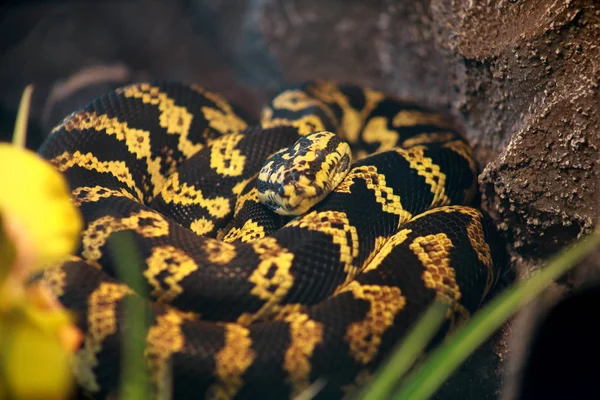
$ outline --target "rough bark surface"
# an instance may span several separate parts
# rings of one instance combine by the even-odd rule
[[[450,113],[460,120],[475,149],[480,170],[481,205],[490,212],[507,238],[516,270],[523,274],[560,247],[592,229],[600,214],[599,159],[600,125],[600,4],[593,0],[371,0],[252,0],[200,0],[158,1],[127,1],[27,3],[0,13],[0,115],[13,116],[24,84],[34,82],[38,88],[34,102],[34,120],[44,133],[69,110],[114,85],[147,78],[165,78],[195,81],[219,91],[255,113],[273,92],[291,81],[319,78],[352,82],[379,88]],[[484,346],[440,392],[439,398],[495,398],[500,390],[499,376],[505,371],[517,376],[519,368],[498,362],[508,355],[502,333],[499,339]],[[571,284],[582,282],[598,268],[592,266],[575,275]],[[508,384],[503,398],[516,398],[514,385]],[[517,322],[513,328],[525,332],[525,324]]]

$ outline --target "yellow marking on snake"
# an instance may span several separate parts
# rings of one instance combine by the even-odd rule
[[[424,213],[426,215],[435,212],[444,212],[449,213],[457,211],[471,218],[471,223],[466,227],[471,247],[475,252],[479,261],[483,264],[487,271],[486,280],[486,285],[482,296],[482,300],[486,297],[498,276],[494,276],[493,269],[493,262],[490,248],[485,239],[481,222],[482,214],[477,210],[470,207],[462,206],[447,206]]]
[[[256,356],[255,351],[251,349],[252,343],[250,336],[250,331],[245,327],[235,324],[225,324],[225,343],[223,347],[215,356],[215,375],[218,380],[209,390],[212,398],[221,399],[232,399],[242,387],[244,382],[241,377],[251,365]]]
[[[157,246],[152,249],[152,254],[146,259],[147,267],[143,274],[152,288],[151,295],[160,303],[169,303],[184,291],[179,284],[185,277],[198,269],[198,266],[194,260],[182,250],[168,244],[167,246]],[[167,290],[163,286],[163,282],[167,286]]]
[[[224,265],[230,263],[236,255],[236,248],[234,245],[218,240],[208,238],[204,244],[203,249],[209,262]]]
[[[138,201],[142,201],[143,195],[141,191],[137,186],[129,169],[124,161],[101,161],[91,153],[82,154],[79,150],[71,154],[67,152],[57,156],[50,161],[59,171],[64,172],[74,166],[78,166],[91,171],[96,171],[102,173],[109,173],[119,181],[127,185],[137,196]]]
[[[455,278],[455,270],[450,264],[450,251],[454,246],[451,241],[445,233],[439,233],[415,238],[409,247],[418,258],[425,269],[422,275],[422,278],[427,288],[435,290],[437,300],[446,304],[453,308],[457,306],[461,296],[460,289]]]
[[[255,185],[248,192],[239,196],[236,201],[234,213],[234,218],[236,217],[247,202],[252,202],[259,203],[258,198],[258,190]]]
[[[363,265],[362,272],[366,272],[371,269],[375,269],[377,267],[368,267],[376,257],[382,250],[382,248],[388,240],[388,238],[383,236],[379,236],[375,238],[374,247],[370,254],[366,258],[362,265]],[[348,282],[346,281],[337,286],[332,295],[336,295],[342,291],[346,286]]]
[[[382,249],[382,248],[385,244],[390,238],[383,236],[379,236],[375,238],[373,249],[370,254],[366,257],[365,262],[362,264],[366,267],[364,267],[363,272],[366,272],[369,265],[374,259],[377,255]]]
[[[169,235],[169,223],[157,212],[146,210],[142,210],[127,217],[120,218],[112,216],[103,216],[89,223],[82,235],[82,243],[83,247],[82,256],[86,261],[96,261],[100,259],[102,255],[100,248],[104,246],[109,236],[114,232],[126,230],[132,230],[144,237],[157,237]]]
[[[340,132],[340,137],[348,139],[351,143],[356,143],[357,140],[360,134],[361,128],[363,131],[363,139],[367,130],[364,126],[371,112],[376,108],[379,103],[385,99],[386,95],[382,92],[370,89],[365,89],[363,92],[365,103],[363,107],[358,113],[359,123],[354,125],[349,121],[343,128],[351,131],[347,133],[344,131]],[[355,158],[357,159],[364,158],[355,153]]]
[[[247,124],[235,114],[233,108],[225,98],[217,93],[211,92],[195,84],[191,84],[190,88],[204,96],[215,104],[218,108],[203,106],[201,110],[206,120],[209,121],[209,126],[221,133],[226,134],[240,131],[247,128]]]
[[[52,292],[56,297],[60,297],[64,294],[64,290],[66,283],[66,271],[60,266],[54,266],[52,267],[44,268],[43,273],[43,280],[48,286]],[[81,258],[74,256],[70,256],[65,262],[74,262],[81,261]]]
[[[364,128],[362,137],[365,142],[370,144],[379,143],[378,151],[385,151],[394,148],[399,140],[399,135],[396,131],[388,129],[388,119],[385,117],[374,117],[369,120]]]
[[[433,113],[414,110],[402,110],[395,115],[392,121],[392,125],[395,127],[408,127],[418,125],[433,125],[442,128],[452,128],[453,124],[449,120],[445,119],[442,115]]]
[[[87,333],[83,340],[83,344],[81,348],[77,353],[75,361],[75,367],[78,372],[76,376],[78,383],[94,393],[100,390],[93,370],[98,364],[97,354],[101,351],[104,340],[109,336],[117,333],[117,326],[116,303],[133,291],[123,284],[111,283],[104,282],[88,296],[88,326]]]
[[[174,134],[179,136],[177,149],[188,158],[189,158],[204,146],[198,143],[193,143],[188,137],[193,115],[184,107],[176,105],[174,100],[168,97],[166,93],[160,91],[160,88],[144,83],[139,85],[135,84],[116,91],[126,97],[139,99],[144,103],[156,106],[160,112],[159,119],[160,126],[165,129],[168,134]]]
[[[386,96],[383,92],[371,89],[364,89],[363,93],[365,98],[365,104],[361,112],[361,118],[364,122],[368,118],[372,111],[384,100]]]
[[[467,227],[468,237],[472,248],[476,253],[479,260],[487,269],[486,284],[482,301],[488,293],[491,287],[499,276],[494,276],[493,271],[493,262],[489,245],[485,240],[481,223],[482,214],[478,210],[465,206],[455,205],[437,208],[426,211],[413,218],[414,221],[427,215],[442,212],[448,213],[459,212],[470,217],[472,221]]]
[[[470,243],[473,249],[476,253],[479,260],[487,270],[486,283],[481,300],[482,301],[484,300],[493,285],[496,278],[493,273],[493,261],[491,255],[491,251],[487,242],[485,240],[479,216],[478,218],[473,218],[472,223],[467,226],[467,231]]]
[[[207,210],[209,214],[216,218],[223,218],[231,212],[231,208],[227,198],[220,196],[216,196],[213,198],[206,198],[201,190],[195,188],[185,183],[181,183],[179,177],[179,173],[173,173],[165,184],[160,193],[160,195],[166,203],[171,203],[181,205],[197,205]]]
[[[281,306],[278,312],[271,318],[275,321],[286,321],[286,319],[292,318],[296,314],[302,313],[306,313],[306,306],[299,303],[292,303],[288,304],[285,304]]]
[[[388,328],[392,325],[396,315],[406,305],[406,298],[402,296],[399,288],[379,285],[362,285],[354,281],[340,292],[351,292],[356,299],[365,300],[369,302],[369,310],[365,316],[364,320],[351,323],[348,327],[345,338],[349,345],[351,355],[358,363],[367,364],[373,360],[376,355],[380,345],[382,337]]]
[[[257,173],[252,176],[246,179],[239,181],[232,189],[232,193],[238,197],[244,190],[247,184],[257,178],[258,173]]]
[[[200,236],[204,235],[211,232],[214,228],[214,223],[208,219],[202,217],[193,221],[190,225],[190,229],[195,233]]]
[[[445,142],[454,138],[456,138],[456,134],[452,132],[433,132],[429,133],[424,133],[418,134],[414,136],[403,141],[401,147],[406,148],[430,143],[439,142]]]
[[[441,212],[449,213],[458,212],[462,213],[466,215],[472,215],[468,210],[470,207],[458,205],[449,205],[451,206],[446,206],[430,209],[423,212],[419,214],[414,216],[411,221],[415,221],[425,216]]]
[[[158,387],[158,398],[166,398],[159,395],[171,395],[168,391],[171,386],[167,383],[172,381],[168,360],[174,353],[180,352],[184,349],[185,343],[185,338],[181,329],[181,325],[186,321],[193,321],[197,319],[196,314],[183,312],[169,307],[167,312],[157,317],[154,325],[149,328],[146,339],[146,345],[145,356],[149,366],[150,376],[152,377],[152,381],[157,383]]]
[[[304,136],[314,132],[326,130],[326,124],[317,116],[312,114],[297,118],[292,119],[280,118],[273,118],[273,109],[267,108],[261,113],[261,125],[264,129],[283,126],[292,126],[297,128],[299,135]]]
[[[413,216],[403,208],[400,196],[393,193],[393,189],[386,185],[385,175],[378,173],[376,166],[362,166],[353,168],[342,182],[335,190],[335,192],[351,194],[351,188],[357,178],[364,181],[368,188],[374,192],[377,203],[381,204],[382,211],[400,216],[399,225],[401,225],[409,220]]]
[[[104,132],[108,135],[114,136],[118,141],[124,141],[127,147],[128,151],[135,155],[137,159],[143,159],[146,161],[147,171],[151,178],[153,197],[156,195],[164,183],[166,179],[160,172],[161,166],[161,157],[153,157],[152,153],[150,137],[150,132],[145,130],[130,128],[127,122],[122,122],[115,118],[111,118],[105,114],[99,115],[93,112],[81,111],[73,118],[63,125],[64,129],[68,131],[77,130],[83,131],[92,129],[99,132]],[[150,188],[144,188],[146,192]],[[149,197],[146,201],[152,200]]]
[[[423,176],[427,184],[430,185],[430,191],[434,194],[434,198],[430,206],[430,208],[448,205],[452,201],[446,196],[445,187],[446,175],[442,173],[439,166],[433,163],[432,159],[424,155],[425,146],[415,146],[408,149],[395,148],[395,150],[409,162],[411,168],[417,171],[418,175]]]
[[[287,90],[275,97],[272,102],[273,109],[284,109],[294,111],[306,110],[310,107],[315,107],[321,110],[331,122],[336,130],[339,126],[340,122],[329,106],[325,103],[318,100],[314,97],[309,96],[305,91],[299,90]]]
[[[218,173],[218,174],[226,176],[240,176],[243,172],[246,156],[242,154],[241,150],[236,148],[237,144],[243,139],[244,135],[237,133],[222,136],[211,143],[210,167]]]
[[[383,261],[383,260],[387,258],[393,249],[404,242],[412,231],[413,230],[407,229],[402,229],[386,240],[379,250],[371,259],[366,265],[366,266],[362,272],[366,272],[377,269]]]
[[[251,219],[247,219],[241,228],[232,227],[222,239],[224,242],[231,243],[238,241],[246,243],[252,242],[264,238],[266,234],[263,226],[260,225]]]
[[[303,228],[312,231],[321,232],[330,236],[335,244],[339,245],[340,251],[340,256],[339,260],[344,266],[344,272],[346,272],[346,283],[353,279],[361,269],[357,266],[353,265],[354,260],[358,257],[359,251],[359,246],[358,233],[355,227],[351,225],[345,213],[341,211],[321,211],[323,212],[312,211],[299,219],[290,221],[286,226]]]
[[[312,367],[310,360],[317,345],[323,342],[323,324],[314,320],[310,319],[308,315],[303,313],[295,313],[285,318],[285,321],[289,323],[290,335],[290,344],[285,352],[284,361],[284,368],[288,374],[287,381],[291,384],[292,390],[291,396],[293,399],[309,386]]]
[[[288,293],[294,282],[294,276],[289,272],[294,258],[294,254],[281,247],[275,238],[271,237],[266,237],[258,241],[252,242],[251,246],[260,259],[259,263],[247,280],[255,286],[251,289],[250,293],[264,301],[264,303],[256,313],[243,313],[236,321],[243,325],[247,325],[255,321],[271,316],[279,311],[281,301]]]
[[[351,143],[356,143],[363,124],[363,119],[360,113],[350,105],[348,98],[344,95],[334,83],[322,81],[317,85],[312,86],[307,89],[309,93],[327,103],[336,103],[343,111],[342,116],[341,127],[343,131],[343,137]]]
[[[84,203],[91,202],[95,202],[99,200],[104,198],[117,197],[123,197],[137,202],[139,200],[137,198],[123,188],[116,190],[111,189],[98,185],[93,187],[85,186],[79,187],[72,191],[73,200],[74,204],[78,206]]]

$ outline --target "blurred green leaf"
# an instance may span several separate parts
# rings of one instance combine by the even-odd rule
[[[33,90],[33,85],[27,85],[24,90],[21,99],[17,115],[13,136],[13,144],[19,147],[24,148],[26,147],[26,140],[28,120],[31,101]]]
[[[355,398],[364,400],[371,399],[383,399],[388,398],[391,392],[397,385],[399,381],[414,364],[433,337],[437,334],[442,325],[447,320],[446,316],[449,308],[445,303],[434,302],[417,322],[403,341],[399,344],[385,363],[378,370],[375,376],[363,390]]]
[[[143,356],[150,319],[149,311],[140,297],[129,296],[125,300],[125,313],[128,327],[124,331],[121,384],[119,400],[145,400],[151,398],[151,386],[145,361]],[[143,266],[138,254],[133,234],[127,231],[113,233],[108,241],[108,246],[112,254],[119,256],[114,259],[119,279],[125,283],[144,299],[146,288],[143,278]]]
[[[325,387],[326,383],[325,379],[318,379],[312,384],[292,400],[310,400],[316,397],[321,390]]]

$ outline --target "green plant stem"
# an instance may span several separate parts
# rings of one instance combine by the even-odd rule
[[[438,332],[441,326],[447,318],[446,317],[448,306],[442,303],[434,302],[427,310],[414,326],[406,337],[396,348],[386,362],[379,370],[373,379],[357,397],[357,399],[383,399],[388,398],[391,392],[398,383],[399,379],[412,367],[427,345]]]
[[[24,149],[26,145],[27,127],[32,94],[33,90],[33,85],[27,85],[24,90],[21,98],[16,120],[13,136],[13,144]]]
[[[321,390],[325,387],[326,381],[323,379],[318,379],[307,388],[301,392],[298,396],[294,397],[293,400],[310,400],[316,397]]]
[[[123,352],[121,382],[119,400],[145,400],[150,398],[150,385],[144,358],[143,356],[150,317],[142,299],[131,296],[125,299],[124,305],[127,327],[123,332]],[[118,277],[139,295],[144,297],[145,287],[142,271],[142,264],[137,253],[133,233],[126,231],[112,234],[108,244],[112,254],[118,254],[115,261]]]
[[[455,332],[443,346],[437,348],[423,364],[409,376],[407,381],[392,398],[399,400],[421,400],[430,398],[436,391],[466,358],[507,321],[510,316],[537,296],[555,280],[561,276],[592,252],[600,243],[600,234],[595,232],[576,243],[568,249],[553,257],[539,273],[512,286],[499,295],[478,312],[474,316],[469,322]]]

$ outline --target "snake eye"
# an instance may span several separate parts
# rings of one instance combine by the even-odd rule
[[[300,179],[301,173],[297,170],[293,169],[290,173],[290,176],[293,181],[298,181]]]

